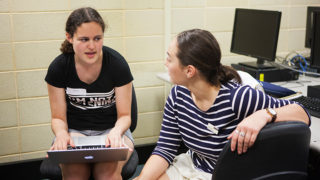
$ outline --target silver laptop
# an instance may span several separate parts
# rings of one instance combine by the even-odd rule
[[[106,136],[80,136],[78,137],[72,137],[76,147],[70,147],[66,150],[51,150],[47,152],[50,159],[57,163],[87,163],[100,162],[121,161],[126,160],[129,148],[123,147],[115,148],[105,147],[105,140]]]

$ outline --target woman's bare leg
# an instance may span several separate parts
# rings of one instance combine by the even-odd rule
[[[116,180],[120,180],[122,179],[121,172],[123,167],[130,157],[132,153],[130,150],[127,156],[127,160],[123,161],[112,162],[108,162],[98,163],[94,164],[93,173],[94,177],[96,180],[100,180],[104,179],[105,180],[109,179]],[[134,149],[134,146],[132,142],[128,137],[124,136],[124,140],[125,144],[129,146],[132,149]]]
[[[63,164],[60,166],[62,171],[63,180],[88,180],[90,176],[90,165],[85,163],[76,163],[74,164]]]

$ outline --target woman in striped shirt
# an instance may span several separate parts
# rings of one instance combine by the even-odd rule
[[[286,121],[290,120],[301,121],[309,124],[309,116],[301,106],[287,100],[280,100],[269,96],[258,90],[253,89],[248,86],[241,86],[241,79],[235,70],[221,64],[221,52],[218,43],[212,34],[208,31],[197,29],[181,32],[172,42],[167,52],[166,65],[172,82],[177,85],[173,87],[165,105],[162,126],[159,139],[151,157],[147,161],[139,177],[135,178],[140,180],[163,179],[179,180],[182,179],[211,179],[211,174],[213,170],[219,154],[228,140],[231,140],[231,150],[236,151],[240,154],[246,152],[248,148],[252,146],[260,130],[268,123],[276,121]],[[182,141],[188,149],[188,152],[175,156]]]

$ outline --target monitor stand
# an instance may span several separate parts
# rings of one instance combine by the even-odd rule
[[[269,63],[267,63],[262,59],[258,58],[257,61],[249,62],[240,62],[239,65],[245,66],[250,68],[259,69],[272,69],[276,68],[276,67]]]
[[[231,64],[231,66],[237,70],[240,70],[248,73],[257,80],[269,82],[277,82],[284,81],[297,80],[299,77],[299,73],[295,71],[289,70],[291,69],[282,68],[281,66],[265,63],[247,62],[243,62],[245,63]]]

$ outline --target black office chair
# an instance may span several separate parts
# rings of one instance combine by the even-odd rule
[[[42,162],[40,166],[40,174],[41,178],[45,178],[53,180],[58,179],[62,179],[61,170],[59,165],[48,158],[45,158]],[[123,180],[128,179],[133,176],[137,167],[139,162],[138,154],[135,149],[127,162],[122,169],[122,175],[121,173]],[[135,92],[134,87],[132,87],[132,97],[131,116],[131,120],[132,120],[130,128],[130,129],[132,133],[135,129],[137,124],[137,112],[138,114],[137,107],[136,95]]]
[[[226,145],[220,154],[212,175],[212,180],[231,180],[235,179],[242,180],[247,180],[251,179],[258,180],[286,180],[307,179],[308,175],[307,172],[309,148],[310,144],[310,137],[311,133],[309,128],[305,123],[294,121],[288,122],[278,122],[269,124],[263,128],[259,134],[255,143],[246,153],[239,155],[237,153],[230,150],[230,140]]]

